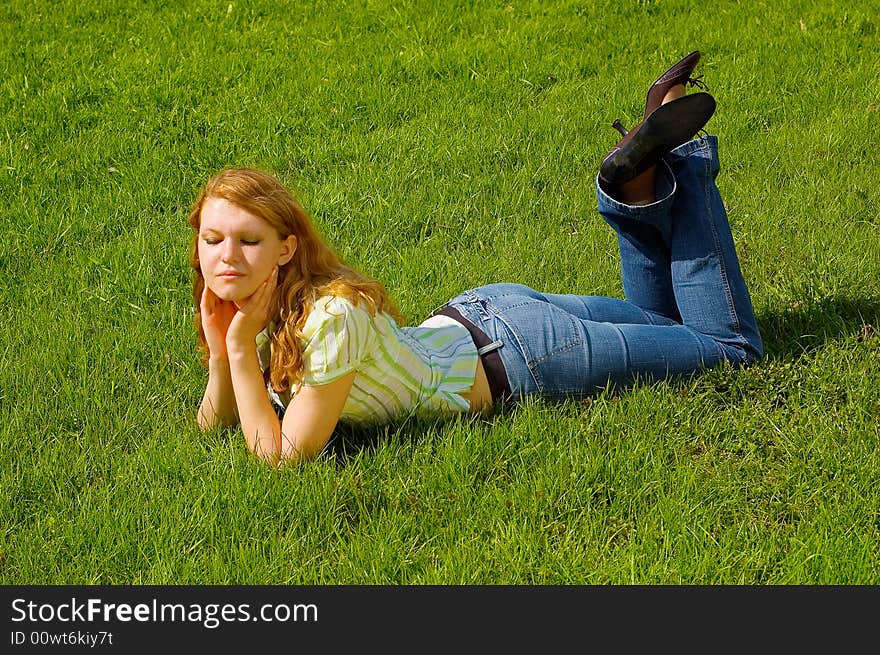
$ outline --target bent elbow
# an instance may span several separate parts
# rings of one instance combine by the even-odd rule
[[[218,427],[225,428],[238,426],[238,420],[234,418],[226,418],[215,415],[212,417],[207,417],[200,409],[197,414],[196,421],[199,428],[200,432],[204,433]]]
[[[285,463],[303,463],[314,460],[321,448],[316,446],[307,440],[287,436],[282,431],[281,440],[281,460]]]
[[[204,414],[200,408],[197,412],[196,421],[200,432],[205,433],[209,431],[218,425],[219,421],[210,419]]]

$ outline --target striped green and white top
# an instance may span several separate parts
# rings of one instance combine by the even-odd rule
[[[314,386],[329,383],[355,370],[357,374],[339,420],[360,423],[384,422],[400,416],[463,412],[470,410],[469,402],[460,394],[468,392],[474,383],[478,353],[469,332],[459,323],[443,315],[429,318],[417,327],[400,327],[390,315],[380,312],[374,318],[367,309],[340,297],[324,296],[317,301],[303,328],[304,338],[301,342],[304,370],[303,385]],[[265,329],[256,339],[261,366],[264,372],[270,361],[271,345]],[[281,415],[298,387],[291,389],[291,394],[277,394],[269,384],[267,389],[277,412]]]

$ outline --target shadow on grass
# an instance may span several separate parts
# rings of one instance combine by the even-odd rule
[[[322,457],[328,457],[340,467],[346,466],[350,459],[363,453],[373,451],[380,445],[393,441],[398,447],[407,448],[421,442],[448,438],[450,426],[454,430],[461,428],[467,430],[485,427],[516,411],[520,404],[516,402],[501,402],[496,404],[491,413],[484,415],[456,414],[418,417],[414,416],[401,418],[387,424],[371,425],[360,427],[349,424],[338,424],[330,440],[322,452]]]
[[[761,314],[757,318],[764,343],[766,357],[772,359],[782,359],[800,356],[816,350],[827,343],[855,338],[860,339],[870,338],[880,331],[880,301],[874,298],[857,298],[841,296],[833,296],[815,301],[803,301],[789,309]]]
[[[381,443],[392,439],[403,445],[411,445],[436,435],[443,419],[438,418],[431,421],[416,419],[402,419],[386,425],[360,427],[353,425],[338,424],[321,457],[328,457],[339,466],[345,466],[350,459],[365,451],[373,451]]]

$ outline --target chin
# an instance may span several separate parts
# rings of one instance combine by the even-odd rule
[[[241,302],[245,300],[252,295],[253,291],[248,289],[243,289],[237,288],[233,285],[228,283],[214,281],[209,287],[218,298],[224,301]]]
[[[244,300],[238,293],[232,293],[228,291],[215,292],[215,293],[219,299],[225,301],[238,302]]]

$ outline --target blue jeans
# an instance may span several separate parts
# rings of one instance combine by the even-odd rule
[[[617,233],[626,300],[607,297],[542,293],[520,284],[505,283],[491,284],[466,291],[447,303],[487,334],[491,340],[502,342],[499,351],[514,401],[533,394],[552,399],[588,396],[608,386],[625,386],[635,381],[687,377],[726,361],[740,366],[762,357],[762,344],[749,294],[740,269],[724,205],[714,181],[719,169],[716,136],[694,139],[669,153],[658,166],[657,201],[643,206],[626,205],[610,197],[596,179],[599,212]]]

